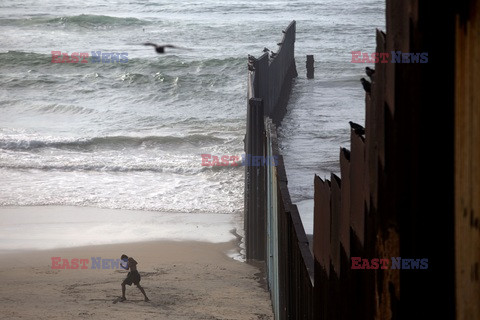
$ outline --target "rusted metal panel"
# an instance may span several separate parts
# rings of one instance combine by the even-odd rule
[[[307,238],[303,224],[297,207],[294,203],[291,206],[291,213],[290,211],[292,221],[292,225],[294,229],[295,235],[296,235],[299,249],[302,254],[301,257],[306,268],[311,271],[313,276],[313,258],[310,251],[309,246],[309,242]],[[310,278],[313,284],[313,277]]]
[[[376,141],[376,150],[380,166],[385,167],[385,135],[384,131],[385,113],[385,91],[386,65],[380,62],[375,64],[375,84],[374,91],[375,99],[374,103],[375,117],[374,123],[376,127],[372,132]],[[376,35],[377,52],[386,52],[386,34],[377,28]],[[372,189],[374,193],[376,189]]]
[[[405,41],[409,35],[408,3],[404,1],[386,0],[386,28],[387,32],[386,37],[386,52],[389,53],[392,51],[399,50],[403,52],[409,52],[409,42]],[[385,99],[393,114],[395,114],[396,104],[395,106],[396,80],[396,76],[395,74],[398,64],[394,63],[385,63],[386,74],[385,79]],[[392,60],[389,56],[389,62]]]
[[[314,307],[313,305],[314,313],[314,319],[329,319],[328,314],[328,308],[330,305],[329,297],[330,299],[329,290],[329,278],[324,268],[316,258],[315,261],[315,274],[314,297]]]
[[[365,102],[366,106],[365,147],[365,161],[366,165],[365,176],[365,202],[367,206],[367,212],[377,212],[378,206],[378,172],[380,163],[384,163],[384,123],[385,93],[385,64],[380,61],[375,64],[375,72],[372,78],[372,95],[366,95]],[[385,52],[385,34],[381,31],[377,29],[376,33],[377,39],[377,48],[376,52]],[[372,210],[370,206],[374,207]]]
[[[364,138],[351,129],[351,145],[350,168],[350,220],[351,226],[363,247],[364,243],[365,212],[365,206],[364,201],[365,197],[363,188],[364,184],[364,179],[365,161],[364,154],[365,149]]]
[[[341,181],[339,177],[332,173],[331,176],[331,190],[330,207],[331,217],[330,244],[331,258],[333,269],[337,276],[340,277],[340,238],[339,234],[340,230],[341,200]]]
[[[375,122],[375,95],[367,94],[365,96],[365,157],[366,169],[368,169],[364,171],[364,192],[366,208],[367,213],[370,212],[370,199],[371,195],[370,184],[370,180],[374,180],[374,176],[370,177],[371,175],[370,166],[373,161],[370,161],[370,159],[374,160],[374,153],[376,145],[375,132],[376,125]],[[375,88],[375,81],[372,80],[371,91],[374,92]]]
[[[457,16],[456,22],[455,103],[455,231],[456,307],[456,316],[458,320],[475,319],[480,319],[480,177],[480,62],[478,58],[480,54],[480,0],[475,0],[465,7],[461,15]]]
[[[299,213],[296,205],[292,204],[288,189],[286,175],[283,158],[279,157],[277,168],[277,181],[278,189],[277,193],[279,251],[279,290],[280,288],[279,297],[280,310],[279,319],[315,319],[313,310],[314,304],[313,298],[314,266],[314,261]]]
[[[350,258],[350,194],[351,190],[350,183],[350,151],[344,148],[342,148],[340,152],[340,165],[342,181],[341,194],[341,208],[339,226],[339,238],[340,242],[343,247],[348,258]]]
[[[314,261],[299,213],[296,205],[292,204],[288,188],[288,182],[285,169],[283,157],[279,155],[276,136],[272,133],[270,141],[273,154],[278,156],[277,166],[275,169],[277,186],[276,190],[277,210],[277,215],[278,259],[278,297],[276,297],[278,305],[276,315],[277,319],[314,319],[314,302],[313,298],[314,268]],[[267,124],[271,122],[267,118]],[[273,123],[270,127],[274,128]]]
[[[290,292],[292,297],[290,307],[290,319],[296,319],[300,320],[307,319],[313,319],[313,286],[314,276],[313,272],[314,267],[313,258],[308,245],[308,241],[306,237],[297,207],[292,204],[290,214],[292,230],[288,233],[292,234],[290,246],[291,258],[290,262],[292,267]]]
[[[328,180],[324,181],[315,174],[314,181],[314,223],[313,246],[315,266],[314,305],[315,319],[329,319],[330,295],[329,296],[330,254],[330,186]]]
[[[314,180],[314,186],[315,190],[314,193],[314,226],[313,245],[314,257],[329,276],[330,270],[330,193],[330,183],[328,180],[324,181],[322,179],[315,175]]]

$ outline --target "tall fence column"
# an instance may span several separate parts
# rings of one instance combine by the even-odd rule
[[[246,169],[247,196],[249,200],[247,205],[245,218],[246,252],[247,259],[252,260],[265,260],[266,241],[265,224],[266,204],[265,167],[265,142],[264,111],[263,100],[258,98],[250,98],[247,113],[247,126],[248,132],[246,144],[246,159],[245,163]]]

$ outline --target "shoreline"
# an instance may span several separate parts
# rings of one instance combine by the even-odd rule
[[[132,243],[154,241],[195,241],[217,243],[229,242],[233,240],[238,240],[242,237],[241,222],[241,217],[234,214],[227,214],[167,213],[161,212],[73,206],[8,206],[0,207],[0,254],[15,250],[37,250],[80,247],[94,245],[102,245],[120,243]],[[238,258],[241,259],[243,245],[240,240]]]

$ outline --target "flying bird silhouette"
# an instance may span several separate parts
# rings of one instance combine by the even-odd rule
[[[168,45],[157,45],[153,43],[148,42],[143,44],[143,45],[148,46],[152,46],[154,47],[156,52],[160,54],[166,53],[165,52],[165,48],[172,48],[181,49],[183,48],[172,45],[166,44]]]

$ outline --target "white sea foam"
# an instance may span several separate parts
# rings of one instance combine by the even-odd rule
[[[159,240],[188,241],[200,241],[218,243],[236,240],[234,229],[238,228],[231,214],[194,214],[102,209],[85,207],[51,206],[43,207],[6,207],[0,208],[0,251],[59,248],[106,244]]]

